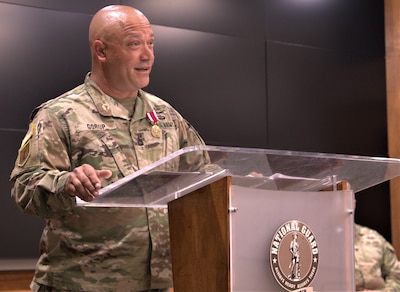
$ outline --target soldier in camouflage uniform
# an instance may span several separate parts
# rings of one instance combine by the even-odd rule
[[[23,212],[45,218],[46,222],[40,245],[41,253],[31,287],[35,291],[163,291],[172,286],[169,246],[168,217],[165,209],[84,207],[76,205],[76,196],[85,201],[90,201],[97,196],[100,188],[134,172],[153,162],[186,146],[205,144],[203,140],[187,121],[168,103],[142,90],[149,82],[149,75],[154,61],[153,44],[153,32],[147,19],[140,11],[128,6],[115,5],[102,8],[93,18],[88,31],[92,57],[92,67],[83,84],[68,92],[41,105],[33,111],[29,130],[22,142],[14,169],[11,174],[12,196]],[[207,156],[200,155],[186,164],[208,163]],[[154,110],[158,121],[151,121],[146,115]],[[151,132],[155,122],[159,131]]]
[[[393,292],[400,291],[400,266],[393,246],[385,240],[385,238],[376,231],[366,227],[355,224],[354,234],[355,254],[355,271],[356,291],[363,291],[375,290],[382,291],[391,291]]]

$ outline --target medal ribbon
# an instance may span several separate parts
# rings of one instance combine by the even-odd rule
[[[146,115],[147,117],[151,122],[153,124],[157,123],[159,119],[155,110],[151,110],[153,111],[147,113]]]

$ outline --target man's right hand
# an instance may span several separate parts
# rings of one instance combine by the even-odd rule
[[[95,170],[92,166],[87,164],[83,164],[72,171],[69,176],[66,182],[65,186],[65,190],[68,194],[72,196],[76,196],[85,201],[89,202],[99,195],[98,191],[101,187],[101,181],[106,178],[109,178],[113,173],[109,170]]]

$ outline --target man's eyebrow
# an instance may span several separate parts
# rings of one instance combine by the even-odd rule
[[[144,37],[147,36],[140,33],[137,33],[134,32],[126,34],[126,37],[129,37],[138,38]],[[154,33],[153,33],[148,37],[154,38]]]

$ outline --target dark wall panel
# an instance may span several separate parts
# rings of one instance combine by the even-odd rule
[[[220,35],[166,27],[154,26],[156,45],[155,49],[156,61],[152,72],[150,86],[145,89],[167,100],[185,116],[196,128],[208,144],[215,145],[257,147],[266,148],[266,125],[265,74],[264,41],[230,37]]]
[[[59,94],[82,82],[86,73],[90,70],[90,60],[87,31],[90,19],[89,15],[13,5],[0,3],[0,38],[2,42],[0,49],[1,71],[0,88],[2,88],[2,107],[0,107],[0,122],[1,128],[26,129],[28,124],[28,118],[31,110],[42,102]]]
[[[268,62],[268,86],[269,146],[273,148],[307,151],[339,153],[378,156],[386,156],[386,113],[385,90],[385,66],[384,59],[371,56],[362,56],[350,53],[341,53],[319,49],[313,49],[270,42],[267,47]]]
[[[8,0],[4,1],[0,1],[2,3],[16,4],[20,6],[35,7],[48,9],[53,10],[65,11],[74,12],[80,12],[89,14],[93,14],[99,9],[107,5],[114,4],[119,4],[121,1],[103,0],[84,0],[86,1],[78,0],[57,1],[51,0]]]
[[[391,219],[390,206],[390,186],[389,182],[386,182],[356,193],[356,203],[355,222],[365,225],[377,230],[389,240],[391,240],[391,227],[390,223]]]
[[[236,0],[204,0],[200,1],[196,0],[172,0],[168,1],[152,0],[122,0],[121,3],[132,6],[142,11],[149,19],[154,24],[209,32],[223,34],[239,36],[264,38],[264,14],[265,0],[254,0],[250,1]]]
[[[352,51],[361,54],[384,56],[384,1],[380,0],[350,0],[305,1],[291,0],[266,0],[266,25],[267,39],[281,42],[329,49],[343,51]]]

